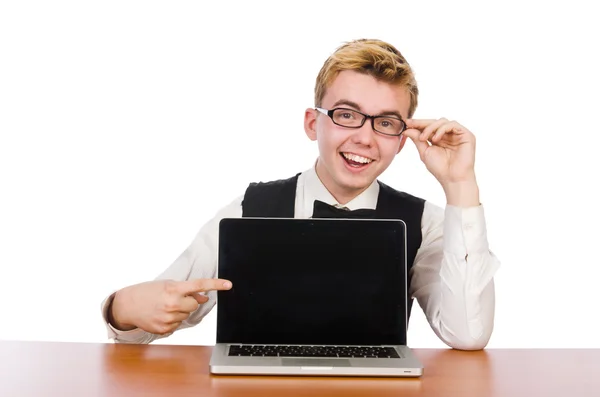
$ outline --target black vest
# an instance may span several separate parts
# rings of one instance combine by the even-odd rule
[[[400,219],[405,222],[407,230],[407,267],[409,275],[414,262],[415,257],[422,241],[421,222],[425,200],[403,192],[398,191],[379,181],[378,182],[380,189],[375,212],[377,219]],[[289,179],[266,182],[251,183],[247,189],[242,203],[243,217],[277,217],[294,218],[295,212],[295,201],[298,173]],[[408,315],[410,315],[412,304],[412,298],[408,302]],[[410,291],[410,277],[408,277],[407,284]]]

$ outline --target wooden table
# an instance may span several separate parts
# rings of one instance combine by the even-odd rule
[[[75,396],[85,397],[104,396],[191,396],[198,397],[221,396],[308,396],[312,397],[325,396],[412,396],[509,397],[530,396],[551,397],[600,396],[600,349],[582,350],[487,350],[476,352],[429,349],[415,349],[416,353],[426,366],[423,378],[415,379],[282,377],[213,376],[208,373],[208,363],[212,348],[195,346],[93,344],[0,341],[0,397]]]

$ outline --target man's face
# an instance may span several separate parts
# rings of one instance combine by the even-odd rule
[[[337,200],[347,202],[364,190],[387,168],[404,144],[406,138],[402,136],[387,136],[373,130],[371,120],[367,119],[362,127],[354,129],[336,125],[331,118],[313,109],[307,109],[305,115],[305,130],[309,138],[318,142],[319,156],[316,169],[320,179]],[[379,81],[368,75],[352,71],[342,71],[336,78],[325,94],[320,107],[328,110],[341,107],[357,110],[368,115],[400,114],[403,120],[407,120],[410,103],[409,92],[403,87],[395,86]]]

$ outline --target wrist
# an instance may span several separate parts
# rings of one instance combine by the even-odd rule
[[[479,189],[475,177],[464,180],[444,183],[442,186],[446,196],[447,204],[449,205],[466,208],[467,207],[475,207],[480,205]]]
[[[107,312],[107,319],[110,324],[117,329],[121,331],[128,331],[137,328],[134,324],[129,324],[127,319],[123,315],[123,309],[122,305],[123,299],[123,289],[115,293],[108,307]]]

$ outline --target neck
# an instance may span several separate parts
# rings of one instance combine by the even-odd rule
[[[351,201],[358,196],[368,188],[368,186],[360,188],[352,188],[339,186],[333,179],[329,173],[323,167],[323,166],[318,159],[315,169],[318,178],[328,191],[340,205],[344,205]]]

